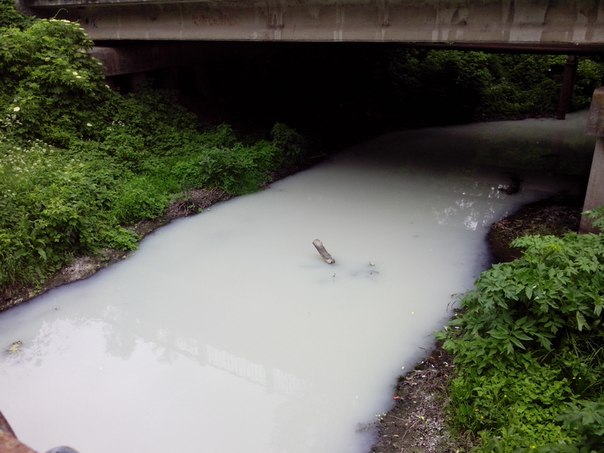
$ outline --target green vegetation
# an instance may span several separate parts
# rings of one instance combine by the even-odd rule
[[[233,195],[253,192],[270,181],[275,173],[292,171],[306,159],[305,141],[298,133],[277,122],[268,137],[254,141],[240,137],[227,125],[201,131],[195,117],[177,105],[174,94],[149,90],[123,95],[106,86],[100,64],[87,54],[92,44],[77,24],[58,20],[35,20],[16,13],[11,0],[0,0],[0,295],[10,294],[13,288],[38,285],[78,255],[101,253],[104,249],[133,250],[140,239],[129,226],[164,214],[170,203],[186,200],[189,190],[211,187]],[[532,236],[514,241],[525,253],[515,261],[495,266],[480,277],[475,290],[464,299],[461,313],[441,335],[445,348],[454,353],[458,373],[450,388],[452,425],[460,432],[472,431],[480,440],[479,451],[591,452],[604,445],[604,328],[601,321],[604,308],[604,236],[568,234],[564,237]],[[390,110],[424,111],[432,122],[447,118],[462,120],[553,112],[558,104],[559,70],[566,60],[557,56],[496,55],[477,52],[398,50],[384,54],[379,66],[388,73],[377,78],[390,84],[375,84],[381,92],[369,98],[390,100]],[[594,60],[581,59],[574,97],[574,108],[585,107],[604,74],[603,65]],[[595,221],[604,226],[600,211]]]
[[[130,250],[136,247],[139,237],[127,226],[162,215],[171,202],[186,198],[187,191],[196,188],[213,188],[235,195],[253,192],[268,182],[275,172],[293,168],[305,158],[304,139],[284,124],[276,124],[269,138],[245,141],[226,125],[202,132],[195,117],[177,105],[170,93],[146,90],[123,96],[105,84],[100,63],[87,54],[92,44],[78,24],[59,20],[33,20],[16,13],[11,1],[1,0],[0,7],[0,294],[9,294],[12,288],[41,284],[50,275],[79,255],[98,253],[107,248]]]
[[[481,438],[480,452],[502,451],[583,452],[600,451],[604,441],[604,325],[602,321],[604,306],[604,234],[571,234],[562,237],[548,236],[528,236],[515,240],[514,245],[523,249],[523,257],[511,262],[495,265],[478,279],[475,290],[462,301],[462,311],[439,336],[444,340],[444,347],[454,354],[457,372],[450,389],[452,425],[460,432],[470,431]],[[593,214],[597,225],[604,226],[604,219],[601,210]]]
[[[389,50],[378,76],[381,81],[374,96],[387,104],[380,107],[396,115],[409,116],[417,121],[450,123],[453,119],[459,122],[498,118],[553,114],[557,110],[563,68],[566,62],[566,55],[539,55],[497,54],[473,51],[425,50]],[[576,110],[588,107],[594,89],[599,86],[604,78],[604,65],[597,59],[583,57],[579,59],[571,109]]]

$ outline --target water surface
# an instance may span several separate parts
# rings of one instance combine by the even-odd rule
[[[303,453],[366,452],[372,442],[371,432],[362,428],[391,406],[394,383],[402,368],[410,368],[432,343],[432,335],[448,318],[455,295],[467,291],[489,260],[484,237],[490,224],[521,205],[564,189],[576,190],[590,161],[594,141],[582,135],[585,115],[571,115],[568,121],[535,120],[406,131],[384,136],[344,151],[323,164],[272,185],[268,190],[222,203],[193,218],[179,220],[147,237],[134,255],[87,280],[63,287],[0,315],[0,349],[19,339],[24,343],[20,353],[0,353],[0,407],[22,441],[41,451],[66,443],[84,453],[194,451],[230,453]],[[311,245],[319,237],[338,262],[327,266]],[[524,179],[520,194],[508,195],[497,189],[509,183],[512,172]]]

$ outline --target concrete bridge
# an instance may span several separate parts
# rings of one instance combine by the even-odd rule
[[[40,17],[53,17],[79,21],[94,41],[206,41],[287,41],[310,42],[395,42],[421,45],[489,49],[519,49],[529,51],[550,51],[571,53],[604,51],[604,3],[597,0],[275,0],[20,0],[22,6]]]
[[[204,41],[275,42],[335,42],[402,43],[410,46],[464,49],[562,53],[571,55],[604,53],[604,1],[596,0],[18,0],[21,8],[40,17],[55,17],[79,22],[94,41],[106,47],[97,47],[93,52],[104,62],[107,76],[147,71],[179,61],[184,64],[195,52],[182,49],[179,44]],[[598,138],[585,206],[589,209],[604,204],[604,90],[599,90],[594,97],[590,132]],[[575,57],[569,57],[562,86],[559,117],[564,118],[564,107],[569,102],[576,65]],[[591,227],[585,219],[582,226],[585,231]],[[134,42],[153,44],[129,47]]]

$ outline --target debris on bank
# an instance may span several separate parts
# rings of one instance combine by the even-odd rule
[[[449,453],[469,451],[471,447],[470,440],[453,439],[446,427],[446,406],[448,401],[447,388],[455,372],[451,357],[438,343],[432,353],[417,365],[414,370],[399,378],[393,398],[395,406],[380,418],[377,425],[378,433],[376,441],[370,453],[420,452],[425,453]]]
[[[561,236],[567,233],[577,231],[581,220],[581,207],[579,199],[568,194],[560,193],[550,198],[523,206],[515,213],[493,224],[490,229],[488,236],[488,240],[494,263],[508,262],[521,257],[522,250],[510,246],[513,240],[526,235],[552,235]]]

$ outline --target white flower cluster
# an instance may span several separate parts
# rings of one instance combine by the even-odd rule
[[[68,68],[67,71],[71,73],[76,79],[81,79],[83,78],[82,75],[79,74],[78,71],[73,70]]]

